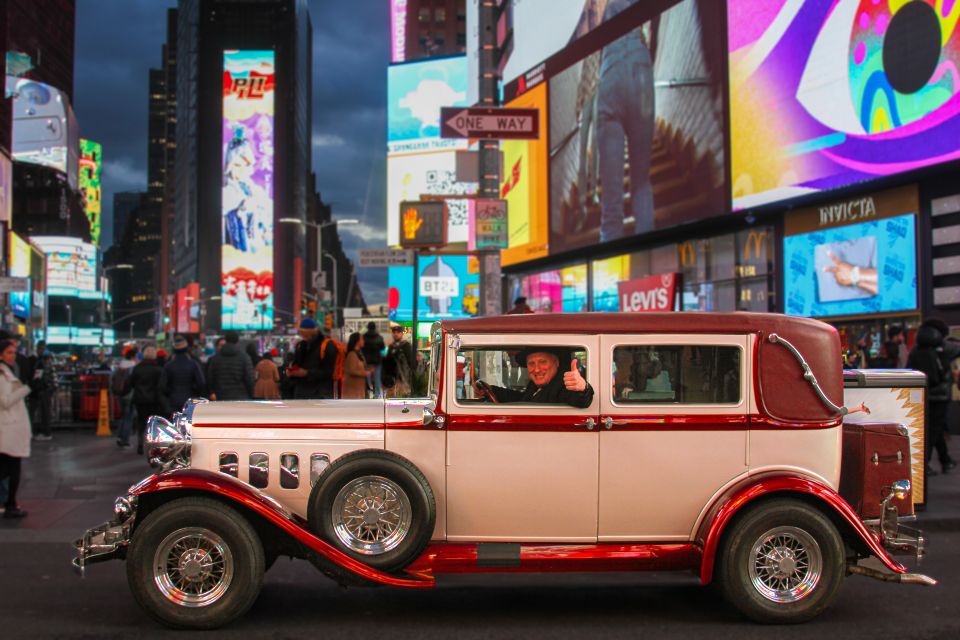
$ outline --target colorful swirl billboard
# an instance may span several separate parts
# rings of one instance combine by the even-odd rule
[[[274,114],[275,54],[273,50],[226,50],[224,54],[222,142],[223,177],[222,190],[222,312],[221,325],[223,329],[256,330],[272,330],[274,309],[273,263],[274,227]]]
[[[842,186],[960,158],[960,28],[960,2],[936,0],[728,0],[728,26],[733,207],[740,209]]]
[[[83,199],[85,213],[89,223],[92,243],[99,246],[101,230],[101,213],[102,209],[101,200],[102,148],[101,144],[93,141],[80,138],[79,185]]]

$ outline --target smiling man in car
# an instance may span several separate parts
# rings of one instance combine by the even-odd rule
[[[583,377],[579,369],[578,361],[572,357],[568,349],[549,347],[531,347],[518,354],[516,362],[527,369],[529,381],[523,391],[488,385],[479,380],[474,385],[478,397],[491,402],[502,403],[525,402],[533,403],[564,404],[579,408],[587,408],[592,402],[594,391]],[[569,364],[563,375],[559,375],[561,362]]]

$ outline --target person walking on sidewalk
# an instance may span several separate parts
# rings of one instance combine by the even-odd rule
[[[191,397],[200,397],[204,391],[205,381],[200,365],[189,354],[188,350],[189,346],[185,336],[178,335],[174,337],[172,359],[164,365],[160,385],[168,410],[172,412],[179,411]]]
[[[383,337],[377,330],[377,326],[376,322],[370,321],[367,326],[367,330],[363,335],[363,340],[362,353],[367,367],[371,369],[369,377],[370,383],[373,390],[374,398],[378,398],[382,397],[382,381],[381,383],[383,352],[385,348],[385,343]],[[351,351],[348,344],[348,352]]]
[[[138,351],[136,346],[130,345],[123,350],[123,358],[119,363],[111,378],[111,389],[119,401],[121,413],[120,422],[117,434],[117,445],[122,448],[129,446],[129,440],[134,424],[134,415],[133,392],[128,387],[128,380],[137,363],[136,358]]]
[[[350,335],[347,346],[347,353],[344,364],[344,379],[343,398],[362,399],[367,398],[367,377],[370,369],[365,361],[364,352],[364,338],[358,331]]]
[[[280,376],[278,367],[272,358],[272,354],[265,353],[262,357],[258,357],[258,361],[255,367],[255,376],[256,380],[253,395],[255,399],[272,400],[281,398],[280,387]]]
[[[53,398],[57,387],[57,376],[53,356],[47,348],[45,341],[38,341],[36,355],[31,359],[32,373],[30,386],[33,392],[30,413],[33,418],[33,424],[34,438],[39,441],[48,441],[52,439],[51,423]]]
[[[30,422],[25,401],[31,389],[20,380],[15,373],[17,351],[16,342],[12,340],[0,341],[0,482],[6,480],[8,484],[3,518],[22,518],[28,513],[20,508],[16,499],[20,481],[22,459],[30,456]]]
[[[132,391],[134,404],[137,412],[137,419],[136,423],[138,443],[137,454],[143,454],[144,448],[144,438],[147,420],[154,415],[165,415],[164,402],[160,389],[160,381],[163,371],[157,360],[157,352],[155,347],[149,346],[144,349],[142,361],[134,367],[128,380],[126,390]]]
[[[210,389],[210,399],[217,401],[240,400],[248,400],[252,398],[254,383],[253,367],[249,357],[239,346],[239,335],[235,330],[225,332],[225,342],[218,354],[211,358],[208,368],[208,378]]]
[[[334,395],[334,375],[338,353],[336,346],[331,339],[326,341],[314,318],[302,318],[298,332],[301,338],[295,349],[293,362],[286,370],[286,374],[293,382],[293,398],[298,399],[332,399]]]
[[[949,399],[950,381],[949,365],[945,366],[941,358],[943,350],[945,324],[941,325],[936,319],[929,319],[923,323],[917,332],[915,345],[908,356],[907,367],[923,372],[927,377],[925,436],[926,449],[925,456],[927,477],[938,474],[930,465],[934,448],[936,450],[943,472],[948,472],[957,465],[950,456],[944,434]]]

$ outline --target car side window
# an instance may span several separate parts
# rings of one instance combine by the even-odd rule
[[[620,404],[737,404],[741,401],[742,354],[740,348],[735,346],[689,345],[637,345],[615,347],[613,355],[613,402]]]
[[[533,383],[526,367],[526,362],[529,355],[536,353],[536,347],[522,346],[496,346],[463,347],[456,353],[456,401],[461,404],[482,403],[486,401],[478,395],[477,384],[523,393]],[[546,346],[556,357],[557,366],[556,377],[561,381],[565,372],[570,371],[575,359],[581,376],[587,379],[587,350],[582,346]],[[534,401],[523,404],[542,404]]]

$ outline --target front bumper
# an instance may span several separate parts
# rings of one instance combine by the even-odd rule
[[[86,531],[74,544],[77,554],[72,563],[75,570],[83,577],[87,565],[114,559],[124,559],[129,545],[136,514],[136,506],[137,500],[135,496],[118,497],[114,507],[115,515],[114,519]]]

